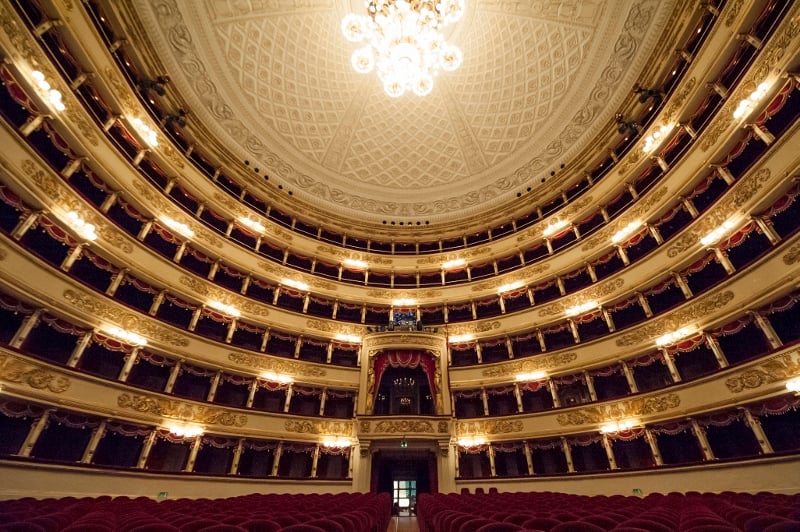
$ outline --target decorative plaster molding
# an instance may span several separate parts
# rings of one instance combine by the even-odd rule
[[[334,421],[286,420],[284,426],[285,430],[289,432],[312,434],[348,436],[352,434],[352,426],[350,422],[340,421]]]
[[[790,247],[789,252],[782,257],[783,262],[787,265],[792,265],[800,261],[800,243],[796,243]]]
[[[725,381],[727,387],[731,393],[739,393],[747,389],[754,389],[764,385],[792,378],[800,375],[800,357],[796,356],[800,354],[800,350],[794,350],[794,351],[775,356],[758,365],[739,372]]]
[[[214,408],[201,405],[196,405],[181,401],[153,396],[124,393],[117,398],[117,406],[143,413],[197,423],[206,424],[216,424],[234,427],[244,427],[247,423],[247,416],[219,408]]]
[[[423,433],[433,433],[434,431],[432,423],[428,421],[414,420],[383,420],[375,422],[373,433],[396,434]]]
[[[625,283],[624,279],[620,277],[607,282],[602,283],[590,287],[579,294],[568,298],[564,301],[560,301],[546,306],[539,311],[539,317],[545,317],[556,316],[565,314],[566,310],[584,301],[588,301],[607,297],[623,287]]]
[[[674,393],[664,394],[598,405],[593,407],[583,408],[560,414],[556,418],[558,423],[563,426],[570,425],[599,424],[609,421],[648,415],[665,411],[678,407],[681,401],[679,396]]]
[[[566,365],[577,359],[577,353],[573,352],[567,353],[558,353],[547,355],[537,355],[524,360],[519,360],[509,363],[504,363],[497,366],[484,369],[482,373],[484,377],[503,377],[513,375],[520,373],[526,373],[539,370],[545,370],[552,369]]]
[[[470,258],[483,258],[492,253],[492,246],[478,246],[480,247],[468,248],[443,255],[434,255],[418,258],[416,262],[418,265],[439,264],[452,260],[462,259],[466,260]]]
[[[664,186],[653,191],[637,202],[621,216],[617,219],[603,227],[587,239],[581,246],[581,251],[588,251],[592,250],[600,245],[610,245],[612,236],[618,231],[624,228],[633,221],[644,218],[645,214],[665,197],[669,191],[668,187]]]
[[[183,275],[179,278],[179,282],[190,289],[197,294],[235,307],[239,310],[255,316],[266,317],[270,315],[270,310],[265,306],[250,300],[231,294],[226,291],[197,278]]]
[[[9,382],[23,384],[38,390],[46,390],[56,394],[63,393],[70,387],[71,383],[70,379],[53,371],[45,365],[23,360],[13,355],[5,353],[0,353],[0,379]]]
[[[376,336],[371,337],[364,343],[372,350],[376,350],[383,346],[389,345],[406,344],[410,347],[415,346],[428,346],[436,348],[442,346],[442,338],[438,335],[432,338],[430,333],[396,333],[386,332]],[[438,356],[439,349],[428,350]]]
[[[523,431],[523,422],[518,420],[513,421],[509,420],[486,420],[484,421],[460,421],[456,422],[456,434],[460,436],[474,434],[490,435],[493,434],[505,434]]]
[[[630,347],[657,337],[686,325],[691,325],[698,320],[724,307],[734,299],[734,293],[730,291],[725,291],[699,300],[685,308],[672,313],[662,318],[652,320],[652,323],[647,323],[630,333],[623,335],[616,340],[616,345],[622,347]]]
[[[95,297],[70,289],[66,289],[62,296],[75,307],[84,312],[98,318],[104,319],[125,329],[142,335],[150,339],[180,347],[185,347],[189,345],[189,340],[181,334],[172,331],[167,328],[156,323],[154,319],[123,310],[118,305],[111,305]]]
[[[324,377],[328,372],[323,368],[309,364],[303,364],[291,361],[272,358],[267,355],[260,355],[238,352],[232,352],[228,354],[228,359],[232,362],[259,371],[270,371],[281,374],[286,374],[294,376],[315,377]]]

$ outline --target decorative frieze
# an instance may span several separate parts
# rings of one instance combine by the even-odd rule
[[[505,363],[492,367],[483,370],[482,374],[486,377],[503,377],[536,371],[551,370],[569,364],[577,359],[577,353],[573,352],[567,353],[558,353],[547,355],[539,355],[523,360],[519,360],[509,363]]]
[[[792,378],[800,375],[800,350],[793,351],[775,356],[753,367],[740,371],[726,380],[725,384],[731,393],[739,393],[748,389],[755,389],[764,385]]]
[[[231,427],[244,427],[247,423],[247,416],[245,415],[223,409],[193,404],[177,400],[153,396],[124,393],[117,398],[117,405],[122,408],[133,410],[137,412],[184,421],[202,424],[216,424]]]
[[[582,408],[559,414],[556,419],[559,424],[563,426],[572,425],[599,424],[610,421],[643,416],[663,412],[678,407],[681,403],[679,395],[673,393],[656,395],[602,404],[586,408]]]
[[[483,420],[479,421],[462,421],[456,422],[456,434],[460,436],[474,434],[488,435],[499,434],[505,434],[519,432],[523,431],[523,425],[522,421],[516,420]]]
[[[654,319],[630,333],[623,335],[616,340],[616,345],[622,347],[630,347],[658,337],[664,334],[685,326],[693,325],[697,321],[724,307],[733,300],[735,294],[731,291],[725,291],[699,300],[685,308],[672,313],[662,318]]]
[[[285,430],[289,432],[308,434],[331,435],[349,436],[352,432],[352,426],[350,422],[340,421],[304,420],[286,420],[284,426]]]
[[[600,283],[583,291],[577,296],[572,296],[564,301],[560,301],[546,306],[539,311],[539,317],[547,317],[564,315],[567,309],[579,304],[584,301],[598,300],[607,297],[622,288],[625,283],[624,279],[620,277],[607,282]]]
[[[232,352],[228,354],[228,359],[234,363],[258,371],[267,371],[279,374],[286,374],[294,376],[315,377],[323,377],[327,373],[325,369],[311,364],[303,364],[287,360],[280,360],[264,355],[259,355],[240,352]]]
[[[22,359],[7,353],[0,353],[0,378],[6,382],[22,384],[26,385],[37,390],[45,390],[57,394],[63,393],[70,387],[71,383],[70,379],[53,371],[45,365]]]
[[[231,305],[243,312],[260,317],[267,317],[270,313],[269,309],[262,305],[241,297],[235,296],[199,278],[184,275],[179,278],[179,282],[201,296],[218,301],[222,303]]]
[[[154,319],[123,310],[120,306],[108,304],[100,299],[74,290],[69,289],[64,291],[63,296],[68,302],[81,311],[109,322],[127,330],[141,335],[149,339],[179,347],[185,347],[189,345],[189,340],[184,336],[156,323]]]

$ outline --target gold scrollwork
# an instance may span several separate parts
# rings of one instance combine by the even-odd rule
[[[496,434],[504,434],[516,432],[521,432],[523,429],[523,423],[518,420],[513,421],[509,420],[488,420],[482,421],[457,422],[456,431],[457,435],[481,434],[487,435]]]
[[[260,355],[238,352],[232,352],[228,354],[228,358],[231,362],[257,370],[262,371],[271,371],[281,374],[287,374],[295,376],[322,377],[326,375],[326,369],[306,364],[301,364],[286,360],[279,360],[271,358],[266,355]]]
[[[374,429],[375,433],[395,434],[422,433],[433,433],[433,426],[429,421],[415,420],[383,420],[376,423]]]
[[[793,355],[800,353],[800,349],[791,353],[785,353],[774,357],[754,367],[746,369],[727,379],[725,383],[730,392],[735,393],[739,393],[747,389],[754,389],[764,385],[791,378],[800,375],[800,359],[793,359]]]
[[[483,370],[483,376],[488,377],[500,377],[522,373],[526,373],[539,370],[551,369],[569,364],[577,359],[577,353],[573,352],[567,353],[559,353],[543,356],[539,356],[526,360],[521,360],[488,368]]]
[[[118,397],[117,402],[119,407],[133,410],[138,412],[198,423],[240,427],[247,425],[247,416],[222,409],[209,407],[202,405],[194,405],[181,401],[156,397],[152,396],[123,393]]]
[[[800,261],[800,243],[797,243],[791,246],[787,254],[782,257],[783,262],[787,265],[792,265]]]
[[[674,393],[664,394],[621,401],[593,407],[579,409],[558,415],[556,419],[561,426],[572,425],[596,424],[614,420],[637,416],[642,416],[666,411],[680,405],[680,397]]]
[[[338,435],[346,436],[351,434],[351,428],[348,423],[339,421],[321,421],[299,420],[285,420],[284,429],[290,432],[309,434]]]
[[[5,354],[0,354],[0,376],[4,380],[8,382],[24,384],[38,390],[47,390],[53,393],[59,394],[65,392],[71,385],[70,379],[54,372],[45,366],[21,360],[11,355]]]

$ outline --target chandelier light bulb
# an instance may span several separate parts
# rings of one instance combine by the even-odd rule
[[[375,69],[387,95],[397,98],[409,90],[420,97],[429,94],[433,90],[434,80],[440,70],[454,71],[462,64],[463,56],[459,48],[448,44],[441,33],[442,29],[460,19],[464,11],[464,0],[366,0],[366,15],[348,14],[342,19],[341,29],[345,38],[352,42],[362,42],[367,45],[358,49],[351,55],[351,64],[356,72],[366,74]]]

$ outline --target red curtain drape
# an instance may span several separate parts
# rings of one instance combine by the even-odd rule
[[[374,366],[375,380],[376,384],[373,391],[373,400],[377,395],[382,377],[387,368],[391,366],[395,368],[399,367],[416,369],[421,366],[427,377],[432,396],[435,397],[437,392],[435,380],[435,361],[432,355],[426,352],[422,351],[390,350],[392,351],[384,351],[376,355]]]

